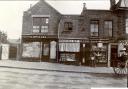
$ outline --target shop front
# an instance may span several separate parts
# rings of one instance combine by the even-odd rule
[[[89,66],[96,66],[105,67],[110,66],[110,50],[111,52],[110,44],[110,40],[108,39],[104,39],[94,38],[89,40],[91,41],[89,42],[90,46],[90,53]]]
[[[91,64],[89,65],[94,66],[107,66],[108,62],[108,44],[103,43],[99,42],[101,43],[95,43],[91,44],[91,47],[90,52],[91,50],[90,55],[90,61],[93,61],[89,63]]]
[[[60,39],[59,42],[59,61],[60,63],[73,64],[79,64],[80,56],[80,40],[73,40],[67,39],[69,40],[64,39]]]
[[[57,57],[56,54],[57,51],[56,50],[57,40],[52,38],[48,38],[43,36],[35,36],[37,37],[33,36],[29,36],[29,38],[23,38],[22,47],[22,60],[29,61],[38,61],[42,62],[40,61],[49,62],[55,62],[57,61],[56,58]]]

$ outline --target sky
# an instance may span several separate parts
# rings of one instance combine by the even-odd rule
[[[32,6],[38,2],[39,1],[23,1],[25,0],[19,1],[15,1],[11,0],[13,1],[0,1],[0,30],[6,33],[7,33],[8,39],[19,39],[21,37],[22,27],[22,20],[23,12],[29,9],[30,7],[30,3]],[[109,9],[110,5],[109,0],[105,0],[103,1],[101,0],[97,1],[99,0],[94,1],[96,0],[88,1],[90,0],[84,1],[86,0],[82,1],[83,0],[77,1],[79,0],[75,1],[76,0],[72,1],[57,1],[49,0],[51,1],[47,1],[47,2],[61,13],[64,14],[80,14],[82,10],[83,7],[83,3],[86,3],[86,7],[89,9]]]

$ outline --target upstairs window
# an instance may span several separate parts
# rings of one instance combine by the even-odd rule
[[[39,30],[39,26],[33,26],[33,33],[39,33],[40,31]]]
[[[99,36],[99,21],[91,21],[90,27],[91,35],[92,36]]]
[[[128,7],[128,0],[121,0],[121,6],[119,7],[125,7],[123,8]]]
[[[48,26],[41,26],[41,33],[45,33],[48,32]]]
[[[126,34],[128,34],[128,17],[125,22],[126,22],[126,28],[125,26],[126,30]]]
[[[104,21],[104,34],[110,37],[112,37],[113,34],[112,31],[113,33],[112,29],[113,29],[112,25],[112,21]]]
[[[47,33],[48,31],[49,18],[45,17],[34,17],[33,20],[33,33]]]
[[[64,25],[64,30],[67,31],[72,31],[73,30],[73,26],[72,22],[65,22]]]

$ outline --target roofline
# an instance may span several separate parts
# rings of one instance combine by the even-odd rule
[[[87,9],[87,11],[112,11],[109,9]]]
[[[62,16],[79,16],[81,14],[62,14]]]
[[[45,1],[47,0],[41,0],[39,1],[44,1],[47,5],[54,9],[54,10],[60,14],[62,14],[52,6],[47,2]]]
[[[105,11],[112,12],[112,10],[108,10],[110,9],[106,10],[96,9],[87,9],[87,11]],[[81,15],[81,13],[79,14],[60,14],[63,16],[77,16]]]
[[[43,2],[53,9],[58,13],[61,15],[61,13],[53,7],[47,2],[45,1],[47,0],[39,0],[36,4],[27,10],[25,11],[30,11],[34,6],[43,1]]]

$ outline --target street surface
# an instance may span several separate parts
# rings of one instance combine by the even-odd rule
[[[20,69],[10,68],[6,68],[0,67],[0,89],[91,89],[91,87],[122,87],[126,87],[126,78],[121,78],[117,77],[113,74],[103,74],[85,73],[77,73],[61,72],[37,70]]]

